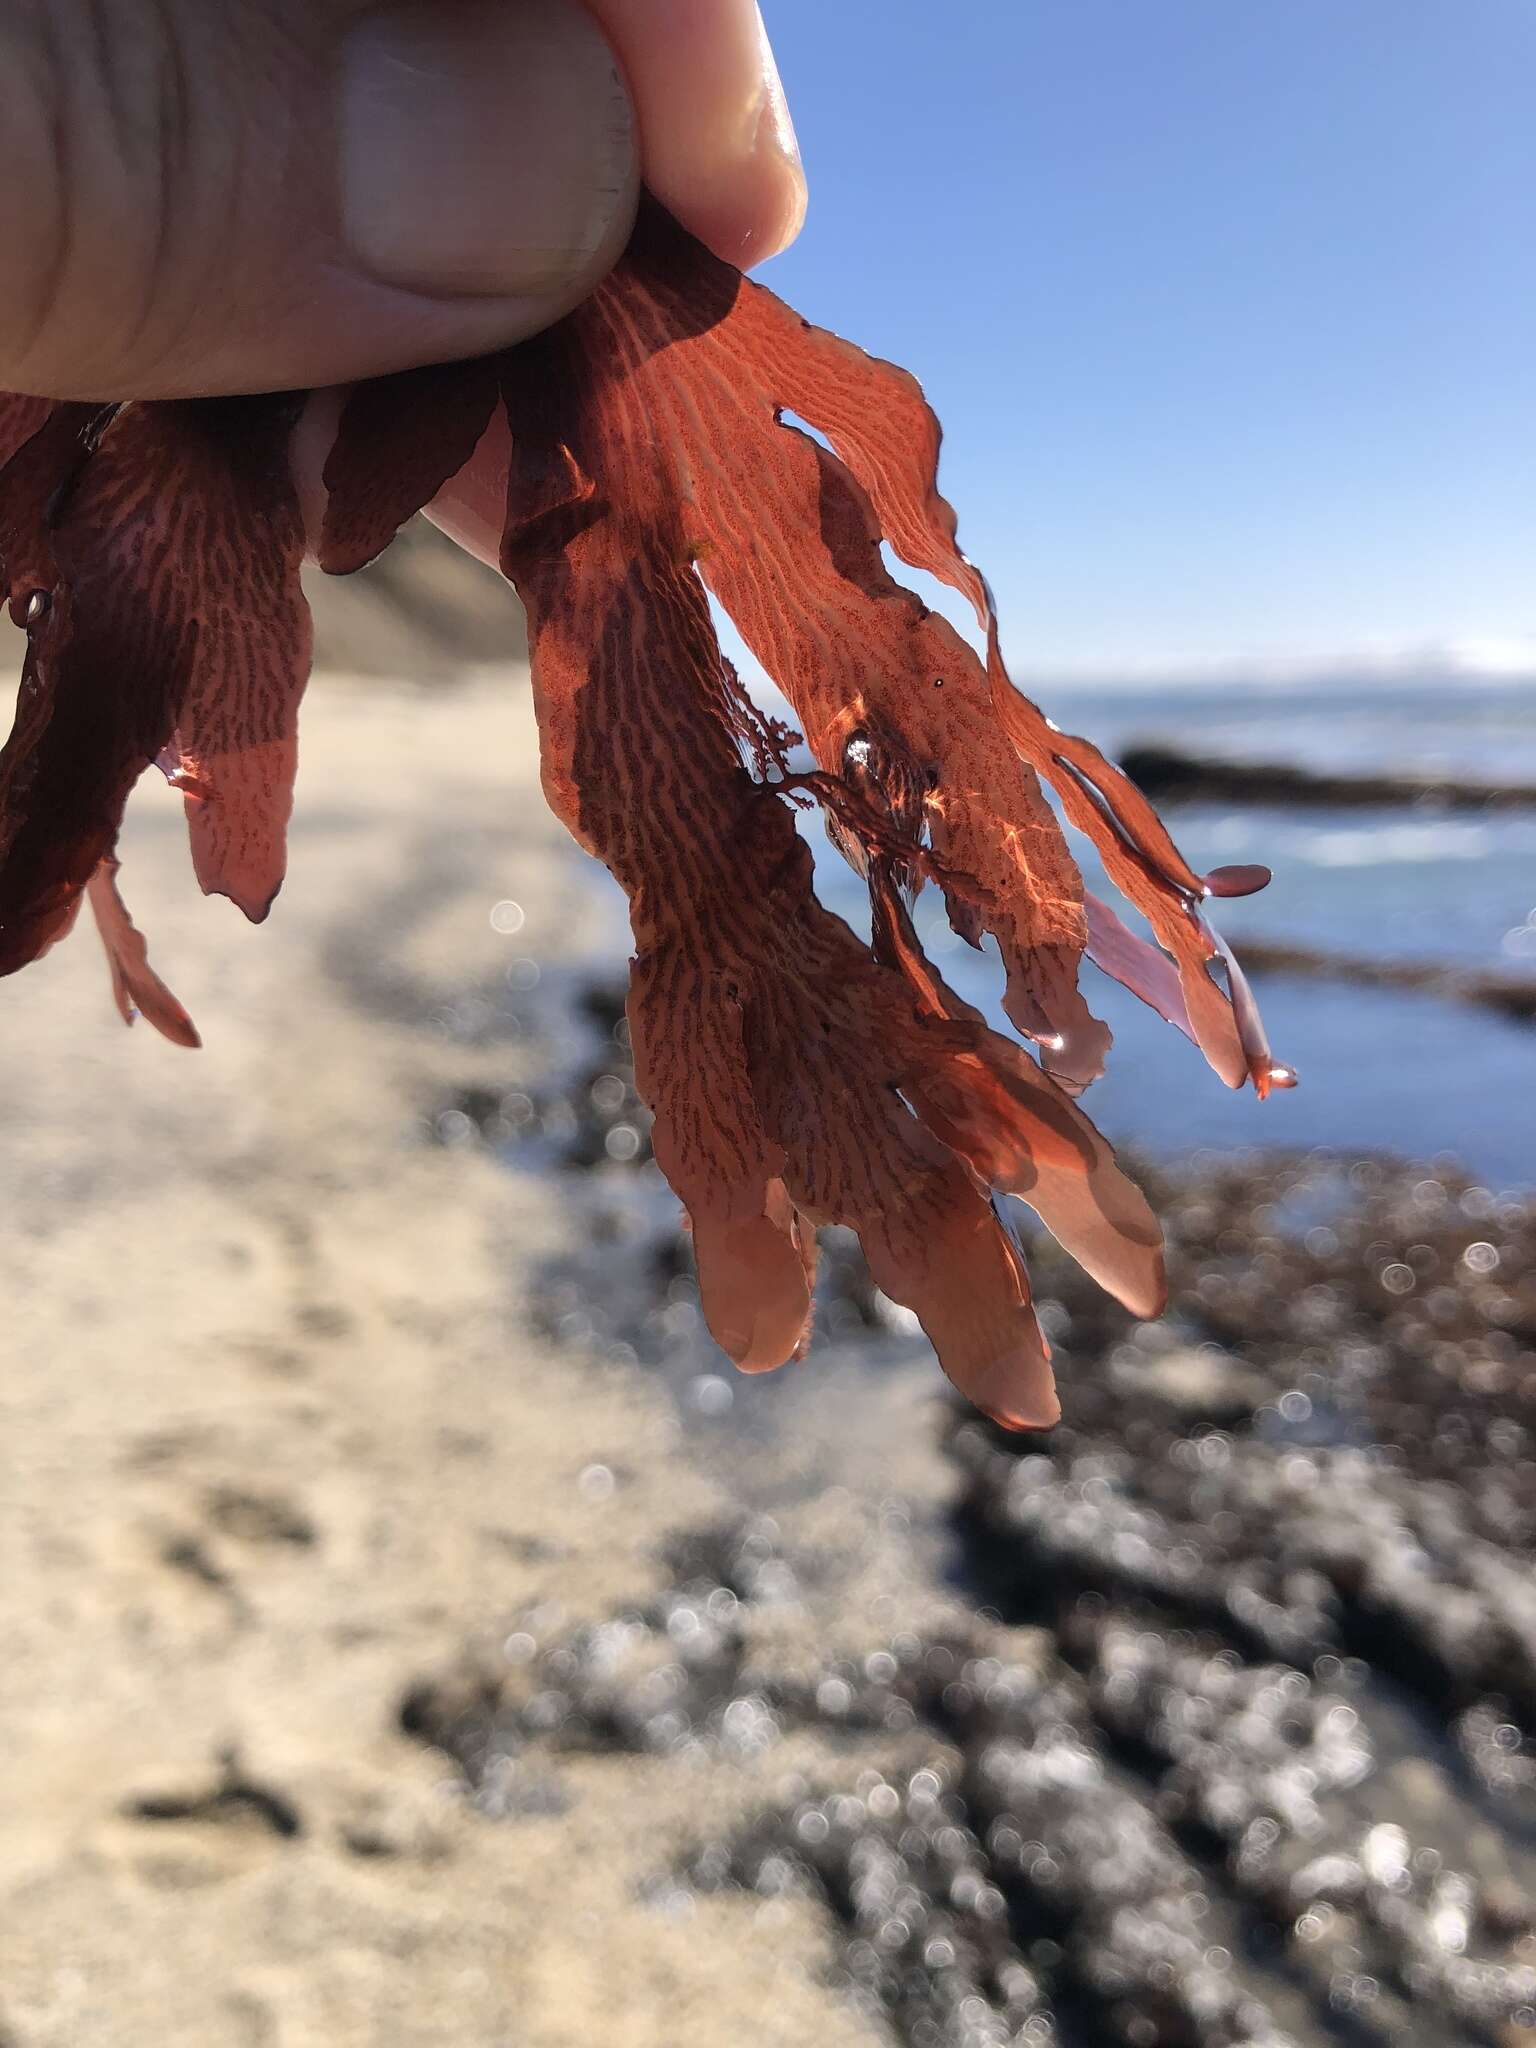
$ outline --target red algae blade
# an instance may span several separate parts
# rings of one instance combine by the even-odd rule
[[[139,1015],[171,1042],[186,1049],[198,1049],[202,1042],[189,1014],[149,964],[146,941],[134,925],[117,885],[120,864],[114,858],[102,861],[87,885],[86,892],[111,972],[114,998],[124,1022],[131,1025]]]
[[[184,794],[197,879],[260,920],[281,885],[311,631],[297,576],[309,533],[327,571],[360,568],[420,509],[501,568],[525,602],[545,793],[558,816],[626,889],[634,937],[629,1014],[639,1090],[654,1114],[654,1154],[690,1218],[706,1325],[744,1371],[772,1370],[808,1345],[819,1226],[855,1229],[878,1287],[915,1313],[957,1387],[1008,1429],[1049,1428],[1061,1414],[1021,1249],[996,1189],[1027,1201],[1088,1273],[1138,1315],[1158,1313],[1165,1291],[1160,1233],[1146,1201],[1074,1100],[1101,1072],[1111,1039],[1078,988],[1085,953],[1190,1037],[1229,1086],[1287,1087],[1240,969],[1200,914],[1206,898],[1248,895],[1269,879],[1257,865],[1194,873],[1136,786],[1087,741],[1060,731],[1007,675],[991,591],[957,546],[955,514],[938,491],[939,427],[915,379],[813,325],[715,258],[646,197],[629,251],[591,297],[552,329],[493,358],[411,371],[339,393],[283,397],[69,409],[0,396],[0,555],[30,646],[15,730],[0,760],[0,972],[23,965],[65,932],[87,892],[107,947],[119,1009],[193,1045],[191,1021],[152,968],[116,888],[113,850],[128,788],[154,762]],[[909,903],[932,880],[958,937],[998,945],[1007,1017],[1039,1057],[989,1028],[924,955]],[[821,907],[793,808],[814,798],[871,898],[869,942]],[[791,772],[788,731],[757,715],[717,642],[712,596],[784,693],[817,765]],[[987,638],[984,658],[886,569],[883,546],[966,596]],[[1086,891],[1045,786],[1152,929],[1150,944]]]

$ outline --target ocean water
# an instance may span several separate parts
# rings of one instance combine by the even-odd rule
[[[1455,1159],[1496,1190],[1536,1184],[1536,1031],[1473,1006],[1424,995],[1265,974],[1254,981],[1277,1056],[1298,1068],[1302,1085],[1265,1103],[1225,1089],[1183,1037],[1090,966],[1084,977],[1090,1003],[1116,1033],[1108,1071],[1083,1104],[1112,1140],[1167,1157],[1201,1147],[1323,1146]],[[1201,804],[1168,811],[1173,835],[1198,871],[1223,862],[1263,861],[1276,880],[1261,896],[1214,906],[1227,936],[1295,943],[1342,953],[1536,974],[1536,811],[1448,812],[1423,806],[1339,811]],[[1399,683],[1333,681],[1326,686],[1041,689],[1041,702],[1062,727],[1089,736],[1113,757],[1131,742],[1149,740],[1229,758],[1280,760],[1336,770],[1451,772],[1462,778],[1536,782],[1536,684],[1456,681]],[[949,934],[935,891],[919,899],[918,927],[952,985],[1000,1024],[1001,966],[990,947],[979,955]],[[861,886],[813,826],[822,899],[865,928]],[[1096,861],[1075,841],[1092,887]]]

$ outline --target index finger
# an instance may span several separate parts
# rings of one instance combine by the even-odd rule
[[[638,116],[644,181],[662,202],[720,257],[743,268],[765,259],[792,242],[803,220],[806,200],[805,180],[785,95],[756,0],[585,0],[625,70]]]

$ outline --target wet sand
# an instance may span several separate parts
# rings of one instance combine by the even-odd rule
[[[705,1815],[721,1826],[770,1795],[792,1764],[781,1750],[758,1771],[702,1772],[680,1788],[673,1766],[596,1756],[563,1770],[562,1810],[498,1826],[469,1804],[445,1759],[399,1726],[410,1687],[467,1641],[499,1641],[514,1610],[591,1619],[657,1591],[665,1533],[723,1516],[730,1503],[681,1446],[671,1403],[636,1374],[533,1337],[522,1306],[532,1270],[562,1249],[572,1224],[538,1179],[423,1140],[422,1116],[447,1086],[532,1077],[553,1049],[520,1037],[504,1006],[509,956],[526,947],[548,963],[607,937],[581,867],[539,800],[525,685],[515,673],[440,695],[324,678],[308,699],[291,877],[266,930],[195,893],[175,801],[146,786],[130,819],[123,882],[158,964],[200,1022],[207,1049],[189,1055],[117,1022],[89,932],[0,990],[0,1164],[9,1226],[0,1242],[0,1427],[6,1447],[0,1490],[0,2038],[8,2048],[289,2048],[365,2042],[483,2047],[871,2040],[864,2022],[817,1983],[831,1935],[812,1908],[645,1900],[643,1886],[687,1848]],[[517,941],[492,929],[491,907],[510,897],[528,916]]]

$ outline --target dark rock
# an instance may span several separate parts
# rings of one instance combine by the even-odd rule
[[[1488,783],[1451,778],[1360,774],[1325,774],[1285,762],[1224,760],[1187,754],[1154,742],[1131,743],[1120,755],[1120,765],[1134,783],[1159,803],[1214,801],[1314,807],[1382,807],[1421,805],[1450,810],[1536,809],[1536,785]]]
[[[841,1928],[841,1985],[911,2047],[1271,2048],[1333,2041],[1365,2048],[1503,2048],[1536,2023],[1536,1593],[1536,1199],[1500,1198],[1447,1170],[1316,1155],[1210,1159],[1141,1174],[1168,1229],[1171,1311],[1160,1325],[1135,1325],[1017,1210],[1060,1371],[1066,1420],[1049,1436],[1010,1437],[956,1405],[946,1423],[968,1623],[829,1652],[805,1600],[826,1560],[785,1554],[771,1527],[754,1521],[678,1540],[665,1592],[646,1607],[578,1628],[515,1618],[497,1655],[458,1659],[414,1690],[404,1720],[454,1759],[483,1811],[515,1816],[563,1753],[592,1749],[729,1769],[809,1731],[823,1736],[828,1779],[687,1858],[689,1883],[813,1897]],[[687,1241],[672,1204],[642,1202],[549,1280],[540,1320],[585,1345],[598,1336],[662,1371],[720,1371],[699,1329]],[[890,1358],[891,1316],[848,1233],[826,1234],[817,1340]],[[629,1085],[611,999],[595,1017],[609,1041],[560,1099],[581,1132],[596,1071]]]
[[[1228,935],[1247,972],[1344,983],[1356,987],[1377,987],[1422,994],[1485,1008],[1520,1024],[1536,1023],[1536,981],[1527,976],[1466,970],[1432,962],[1389,960],[1332,952],[1298,945],[1250,939],[1240,934]]]

